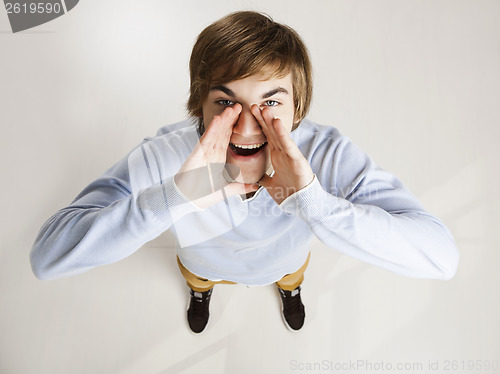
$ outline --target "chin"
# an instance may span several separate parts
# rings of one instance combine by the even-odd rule
[[[261,170],[247,170],[251,168],[245,167],[241,167],[232,163],[227,163],[225,168],[226,176],[226,180],[241,183],[245,183],[249,184],[256,183],[262,178],[265,173],[265,168],[258,168]]]
[[[267,152],[263,152],[253,157],[234,157],[236,156],[228,152],[228,156],[226,160],[226,171],[230,180],[241,183],[245,183],[249,184],[256,183],[263,177],[270,166],[269,156]]]
[[[256,183],[261,180],[265,173],[259,173],[261,174],[245,175],[241,175],[236,178],[235,181],[240,183],[251,184]]]
[[[265,164],[263,165],[239,165],[236,163],[226,163],[226,171],[229,178],[225,178],[234,182],[250,184],[257,183],[266,173],[269,168],[269,166]]]

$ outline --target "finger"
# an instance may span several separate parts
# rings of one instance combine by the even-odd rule
[[[260,107],[256,104],[255,104],[251,106],[251,112],[259,124],[267,138],[268,142],[269,143],[271,135],[269,126],[265,121],[262,115]]]
[[[239,115],[242,109],[241,105],[237,103],[232,107],[226,107],[221,114],[214,116],[207,128],[206,132],[216,129],[218,130],[234,126]]]
[[[295,157],[299,157],[302,155],[296,144],[291,137],[289,131],[284,127],[283,123],[280,118],[274,117],[272,113],[269,109],[265,108],[262,112],[262,114],[266,122],[266,123],[270,123],[276,137],[276,142],[279,148],[284,151],[288,156]]]
[[[282,144],[275,126],[274,127],[274,122],[276,118],[272,112],[269,108],[264,108],[262,111],[262,115],[265,121],[268,125],[270,129],[274,136],[275,141],[280,147],[281,149]]]
[[[220,115],[222,121],[221,123],[221,127],[225,129],[231,128],[235,126],[236,121],[242,110],[242,106],[240,104],[236,103],[234,106],[225,108],[223,112]]]
[[[276,129],[273,124],[273,123],[275,119],[276,118],[272,112],[269,108],[264,108],[262,111],[262,115],[267,125],[268,123],[269,130],[273,135],[273,139],[275,143],[275,146],[281,150],[283,148],[277,132],[276,133]]]
[[[223,134],[224,134],[219,141],[223,149],[226,149],[229,144],[233,131],[233,129],[240,115],[242,110],[242,106],[237,103],[231,108],[225,108],[228,109],[232,109],[232,111],[224,111],[221,116],[222,120]]]
[[[277,138],[281,147],[289,156],[293,157],[297,157],[302,154],[296,144],[291,137],[289,132],[285,128],[280,118],[274,118],[272,122],[272,127],[274,128],[277,135]]]
[[[209,145],[211,144],[214,145],[218,144],[226,148],[229,142],[230,137],[232,133],[232,129],[234,126],[238,117],[241,112],[242,108],[240,104],[236,104],[232,107],[225,108],[223,112],[219,115],[214,116],[206,130],[205,134],[202,137],[204,144]]]
[[[254,116],[258,122],[262,129],[267,139],[268,145],[271,151],[276,148],[277,137],[274,130],[272,128],[271,123],[268,124],[263,117],[262,112],[258,105],[254,104],[251,108],[251,112]]]
[[[206,129],[200,140],[203,144],[209,144],[214,142],[220,132],[220,124],[222,120],[220,116],[221,115],[217,115],[212,118],[212,119]]]
[[[235,104],[233,107],[229,107],[225,108],[223,112],[219,115],[221,119],[221,121],[219,125],[222,131],[226,133],[231,132],[241,112],[242,108],[243,107],[239,104]]]

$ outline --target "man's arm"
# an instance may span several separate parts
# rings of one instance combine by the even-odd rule
[[[450,279],[456,272],[459,256],[452,235],[440,220],[425,211],[415,197],[391,174],[378,168],[368,156],[344,138],[331,160],[324,160],[327,173],[321,176],[321,182],[316,175],[311,183],[306,184],[307,178],[299,179],[304,175],[313,175],[311,167],[284,128],[279,119],[273,119],[265,109],[260,117],[256,110],[254,114],[269,138],[277,144],[271,157],[275,173],[273,177],[265,176],[262,183],[284,211],[302,218],[320,240],[329,246],[358,259],[403,275],[424,278]],[[274,165],[282,165],[282,169],[287,175],[289,185],[280,182],[286,177],[278,177],[280,170]],[[326,176],[337,174],[333,181]],[[335,164],[337,170],[332,169]],[[326,190],[320,182],[325,184]]]
[[[71,205],[60,210],[43,225],[37,237],[31,252],[32,270],[39,279],[47,279],[77,274],[97,266],[117,261],[128,256],[169,228],[175,222],[190,213],[210,206],[228,196],[256,191],[259,185],[228,182],[221,176],[231,131],[242,107],[238,106],[234,109],[229,107],[219,116],[214,117],[204,134],[191,151],[185,143],[184,148],[189,155],[176,175],[163,176],[165,172],[157,161],[160,153],[175,152],[175,149],[160,150],[153,144],[147,142],[140,145],[125,158],[84,189]]]
[[[117,261],[130,255],[147,242],[153,239],[169,228],[174,219],[198,209],[192,204],[188,203],[175,187],[172,177],[168,178],[161,184],[152,185],[133,194],[129,178],[129,157],[126,157],[83,190],[71,205],[62,209],[52,216],[42,227],[36,239],[30,255],[33,272],[39,279],[49,279],[77,274],[97,266]]]

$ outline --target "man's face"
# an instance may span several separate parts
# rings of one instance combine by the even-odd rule
[[[252,183],[259,181],[266,172],[270,173],[272,170],[269,153],[264,132],[250,110],[251,106],[256,104],[261,108],[269,107],[274,117],[279,117],[287,130],[291,131],[294,119],[294,111],[293,90],[291,73],[282,78],[271,77],[267,74],[258,74],[242,79],[211,87],[208,95],[202,106],[204,126],[208,126],[215,115],[219,115],[228,106],[232,106],[237,103],[241,104],[242,111],[233,129],[229,146],[227,150],[226,163],[237,166],[241,174],[238,178],[236,173],[231,172],[232,168],[227,169],[232,178],[239,182]]]

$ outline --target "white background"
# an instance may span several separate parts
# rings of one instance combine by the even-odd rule
[[[477,368],[487,360],[500,360],[499,234],[498,161],[500,82],[500,1],[491,0],[243,1],[82,0],[72,11],[52,22],[12,35],[5,10],[0,10],[0,99],[2,195],[0,271],[0,374],[48,373],[273,373],[306,372],[307,364],[366,360],[374,372],[384,364],[409,364],[398,372],[489,372]],[[188,88],[188,58],[196,36],[205,26],[233,10],[261,10],[298,30],[309,47],[314,65],[315,89],[310,118],[320,123],[335,126],[371,155],[379,165],[399,176],[430,211],[443,219],[455,236],[462,257],[458,273],[450,282],[406,278],[369,266],[315,242],[303,289],[308,321],[298,335],[288,332],[281,321],[279,299],[273,287],[218,286],[213,294],[211,323],[200,337],[189,332],[184,315],[189,293],[176,267],[172,238],[166,234],[124,260],[75,277],[51,281],[38,281],[31,272],[28,255],[39,228],[50,215],[70,202],[82,188],[159,127],[184,119]],[[412,363],[422,363],[422,370],[409,370]],[[475,370],[468,370],[468,360],[474,360]],[[361,366],[343,372],[364,372]],[[454,359],[461,370],[444,370],[451,369]]]

